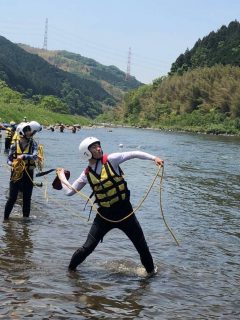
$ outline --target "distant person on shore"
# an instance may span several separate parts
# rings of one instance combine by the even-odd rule
[[[11,166],[11,171],[9,191],[9,196],[5,206],[4,215],[4,220],[8,220],[10,214],[17,199],[18,193],[21,190],[23,194],[23,200],[22,209],[23,217],[29,217],[30,213],[32,191],[33,189],[33,175],[35,166],[35,162],[38,157],[38,148],[37,143],[33,140],[32,136],[37,132],[41,130],[41,126],[37,122],[33,121],[29,123],[22,122],[18,125],[16,131],[19,137],[11,146],[9,152],[7,164]]]
[[[58,168],[57,172],[63,187],[66,192],[66,195],[70,196],[81,190],[87,183],[89,183],[95,197],[95,201],[98,206],[98,213],[95,218],[85,243],[73,255],[69,265],[69,270],[75,270],[77,266],[83,262],[93,251],[106,234],[113,228],[117,228],[123,231],[133,243],[140,256],[141,261],[147,272],[150,276],[156,272],[153,260],[144,236],[142,229],[134,213],[130,200],[130,192],[128,188],[121,169],[119,165],[128,160],[136,158],[140,159],[153,161],[157,166],[163,166],[164,161],[160,158],[144,152],[138,151],[134,151],[114,153],[107,155],[103,155],[102,149],[99,139],[92,137],[88,137],[81,142],[79,146],[80,154],[81,158],[88,161],[88,166],[75,181],[72,185],[67,180],[63,169]]]

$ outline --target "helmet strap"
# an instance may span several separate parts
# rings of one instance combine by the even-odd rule
[[[97,159],[94,170],[95,173],[97,171],[98,163],[99,163],[99,159]]]

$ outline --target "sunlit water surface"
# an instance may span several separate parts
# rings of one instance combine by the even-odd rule
[[[225,137],[154,131],[150,130],[115,128],[100,128],[98,129],[82,129],[75,134],[44,131],[38,134],[37,140],[44,145],[45,155],[45,170],[57,167],[63,167],[71,171],[70,181],[74,180],[87,165],[79,159],[78,148],[80,140],[90,135],[100,137],[105,153],[130,150],[142,150],[162,157],[165,161],[165,167],[162,194],[162,204],[165,217],[180,244],[178,247],[165,226],[160,212],[159,197],[159,178],[137,214],[159,272],[155,277],[148,279],[133,246],[122,232],[116,229],[107,234],[104,240],[78,269],[77,273],[69,273],[67,267],[72,254],[85,240],[93,218],[93,212],[88,223],[89,207],[84,211],[85,200],[78,195],[66,197],[63,191],[52,190],[51,186],[55,173],[35,180],[43,183],[43,188],[34,188],[32,203],[31,219],[24,221],[21,215],[21,200],[17,203],[7,223],[0,222],[0,319],[7,319],[192,319],[240,319],[239,287],[240,281],[240,235],[239,224],[240,212],[239,208],[240,192],[240,139],[235,137]],[[147,190],[156,173],[157,169],[153,162],[134,159],[122,165],[131,193],[133,206],[137,205]],[[1,221],[8,191],[9,177],[2,137],[0,172],[1,191],[0,195],[1,207]],[[90,190],[86,187],[84,191],[89,196]]]

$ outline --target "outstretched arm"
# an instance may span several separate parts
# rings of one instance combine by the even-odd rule
[[[108,159],[112,164],[117,166],[122,163],[128,160],[136,158],[144,160],[150,160],[155,161],[156,165],[158,165],[163,166],[164,162],[161,158],[155,156],[145,152],[139,151],[128,151],[130,152],[113,153],[108,156]]]

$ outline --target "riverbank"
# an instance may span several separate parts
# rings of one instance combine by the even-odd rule
[[[102,122],[98,123],[95,123],[94,126],[99,127],[104,127],[115,128],[113,127],[120,128],[134,128],[148,130],[152,130],[170,132],[190,133],[201,134],[215,135],[228,136],[239,136],[240,138],[240,129],[237,133],[232,133],[230,129],[230,131],[222,128],[209,129],[205,130],[203,128],[199,127],[179,128],[180,127],[166,126],[161,127],[153,126],[144,126],[138,125],[140,126],[134,125],[129,125],[116,123],[106,122]]]
[[[81,116],[77,115],[63,114],[54,112],[32,105],[19,105],[12,103],[9,104],[5,103],[0,103],[0,114],[1,116],[0,123],[4,122],[8,123],[13,120],[17,123],[23,121],[24,116],[28,120],[35,120],[45,126],[49,126],[62,123],[69,126],[77,124],[83,126],[91,128],[95,126],[134,128],[139,128],[149,130],[169,131],[180,132],[186,132],[217,135],[240,136],[240,127],[236,126],[236,124],[229,121],[228,123],[207,123],[199,125],[185,125],[183,119],[175,120],[173,125],[162,123],[154,123],[151,125],[143,123],[128,123],[109,121],[101,121],[100,117],[94,120]]]

